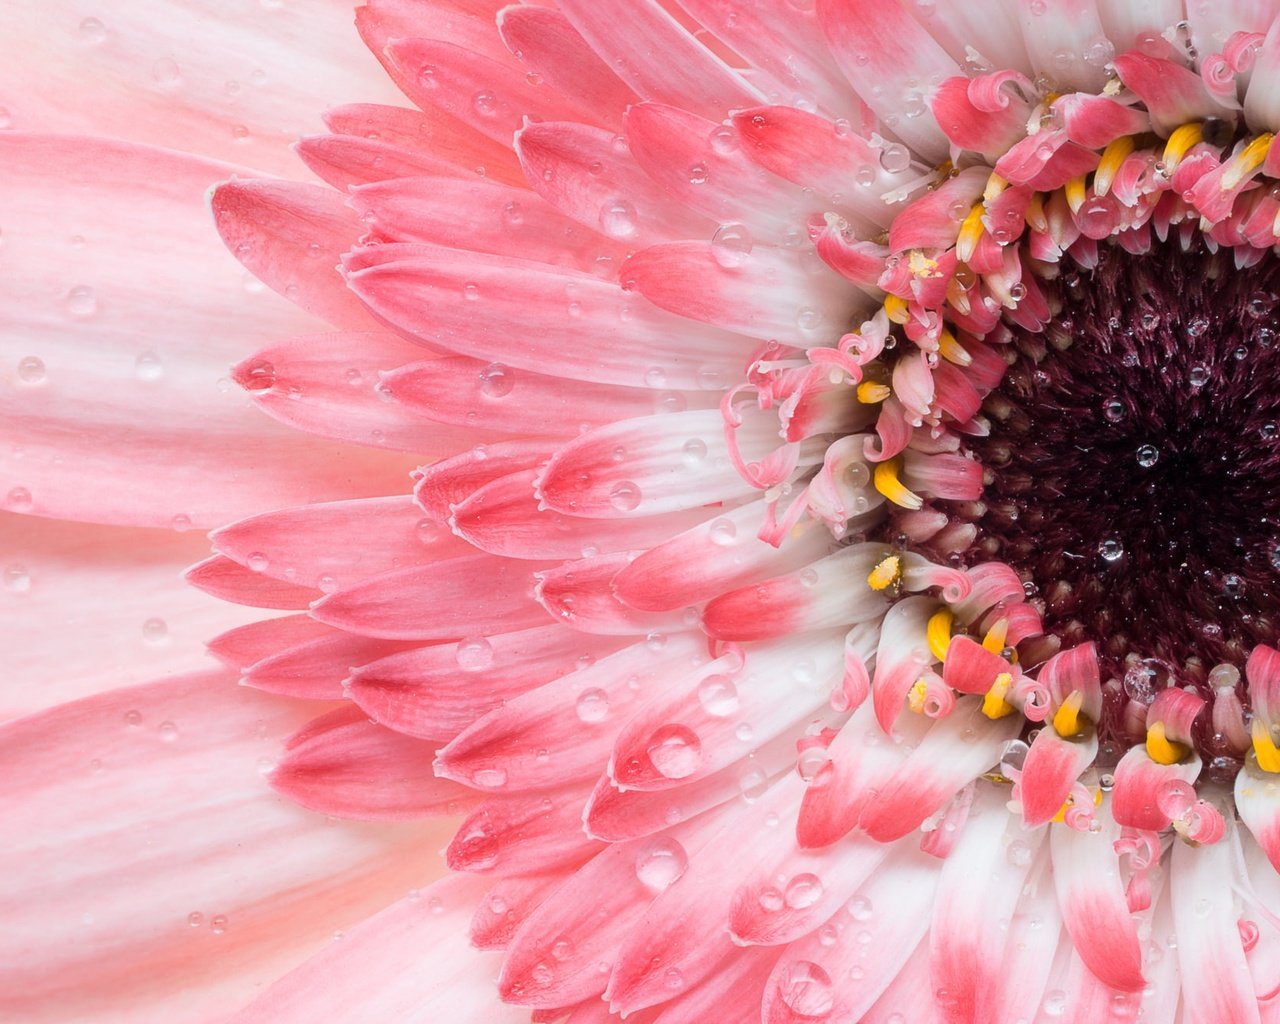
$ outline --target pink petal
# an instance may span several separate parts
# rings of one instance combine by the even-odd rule
[[[1097,752],[1098,742],[1096,734],[1091,732],[1085,737],[1077,739],[1064,739],[1050,726],[1040,730],[1027,753],[1019,786],[1024,820],[1030,826],[1041,825],[1050,821],[1061,809],[1077,779],[1092,764]]]
[[[188,569],[185,575],[186,581],[197,588],[222,600],[253,607],[292,610],[305,610],[321,595],[318,590],[293,584],[250,569],[222,555],[216,555]]]
[[[1046,0],[1038,4],[1031,0],[1018,0],[1019,16],[1031,66],[1037,72],[1052,77],[1064,91],[1100,93],[1108,78],[1105,66],[1115,54],[1114,47],[1108,45],[1097,10],[1096,0]]]
[[[577,634],[556,624],[513,633],[471,638],[455,643],[416,648],[359,666],[350,676],[346,695],[376,721],[405,734],[423,738],[451,738],[503,702],[586,665],[622,646],[622,641]]]
[[[282,645],[268,655],[244,667],[241,683],[267,692],[307,700],[339,700],[345,697],[344,686],[354,667],[383,658],[414,646],[405,642],[367,639],[325,627],[327,635],[293,645]]]
[[[696,622],[697,609],[687,608],[679,612],[648,612],[631,608],[619,600],[613,592],[612,581],[621,567],[627,564],[633,556],[633,552],[619,552],[565,562],[557,567],[540,571],[535,592],[537,599],[549,614],[580,632],[606,635],[627,636],[680,630]]]
[[[214,637],[206,643],[208,651],[224,665],[236,672],[243,672],[248,666],[269,657],[283,649],[338,635],[338,630],[316,621],[306,614],[296,614],[254,621]]]
[[[1280,788],[1274,777],[1258,768],[1251,760],[1236,776],[1234,787],[1234,796],[1237,813],[1273,865],[1280,871]]]
[[[436,523],[446,524],[453,507],[487,484],[514,473],[544,464],[554,449],[553,444],[540,440],[502,442],[495,445],[480,445],[420,469],[414,495],[415,500]]]
[[[1114,62],[1117,74],[1127,87],[1138,95],[1149,112],[1156,129],[1166,135],[1182,124],[1222,114],[1222,109],[1207,92],[1199,75],[1171,61],[1133,51],[1117,55]]]
[[[446,853],[449,868],[458,871],[521,874],[535,873],[558,867],[573,867],[603,849],[603,844],[589,838],[581,827],[582,811],[586,790],[580,788],[490,797],[479,804],[458,827]]]
[[[1136,747],[1129,750],[1121,759],[1114,770],[1115,785],[1112,794],[1112,815],[1119,825],[1158,832],[1171,824],[1169,815],[1161,811],[1159,804],[1162,791],[1170,783],[1179,780],[1193,784],[1199,776],[1201,765],[1199,757],[1193,757],[1189,763],[1167,765],[1155,763],[1142,747]]]
[[[344,818],[394,821],[445,815],[456,816],[475,800],[474,794],[458,784],[434,777],[432,745],[375,725],[358,708],[344,707],[312,721],[288,741],[285,754],[270,775],[273,788],[300,805],[323,814]]]
[[[717,970],[687,993],[679,994],[662,1008],[652,1024],[690,1024],[711,1020],[758,1024],[765,984],[778,955],[777,949],[760,948],[748,950],[733,949],[721,962]]]
[[[515,876],[499,879],[475,908],[470,929],[471,943],[479,949],[503,949],[507,947],[519,926],[542,904],[546,896],[564,880],[561,873],[553,871],[543,875]]]

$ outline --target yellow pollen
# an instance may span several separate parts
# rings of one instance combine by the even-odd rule
[[[1078,212],[1086,200],[1086,185],[1084,176],[1077,176],[1066,183],[1064,187],[1064,195],[1073,214]]]
[[[1078,735],[1081,731],[1081,709],[1084,697],[1083,691],[1073,690],[1054,715],[1052,722],[1053,727],[1059,736],[1070,739]]]
[[[993,721],[1007,716],[1015,712],[1016,708],[1005,699],[1012,685],[1012,676],[1008,673],[1000,673],[996,678],[992,686],[984,697],[982,710],[984,715]]]
[[[1135,143],[1132,136],[1123,136],[1110,142],[1103,151],[1094,179],[1094,190],[1096,195],[1105,195],[1109,191],[1115,175],[1128,156],[1134,151]]]
[[[1263,133],[1247,144],[1241,152],[1230,162],[1221,179],[1220,186],[1223,191],[1231,191],[1264,163],[1275,137],[1273,133]]]
[[[927,684],[923,678],[917,681],[911,688],[908,694],[908,701],[910,710],[918,714],[923,713],[928,692]]]
[[[1272,738],[1269,728],[1259,719],[1255,718],[1251,726],[1252,743],[1258,766],[1265,772],[1273,774],[1280,774],[1280,751]]]
[[[972,362],[972,358],[965,348],[961,345],[950,331],[944,329],[941,333],[939,341],[939,353],[948,361],[961,366],[969,366]]]
[[[1037,192],[1033,195],[1025,213],[1025,219],[1028,226],[1037,231],[1046,232],[1050,226],[1044,210],[1044,199],[1042,194]]]
[[[1185,157],[1188,151],[1203,140],[1203,125],[1199,123],[1190,123],[1179,127],[1169,136],[1163,154],[1163,162],[1170,171]]]
[[[1163,721],[1156,721],[1148,728],[1146,738],[1146,750],[1150,758],[1158,764],[1167,765],[1172,765],[1182,760],[1188,752],[1188,748],[1182,743],[1168,739]]]
[[[902,467],[902,457],[896,457],[877,464],[873,476],[874,485],[877,491],[890,501],[901,507],[916,510],[922,507],[924,501],[901,482],[898,475]]]
[[[956,249],[957,258],[966,263],[971,258],[984,231],[983,218],[986,209],[982,203],[975,203],[963,221],[957,236]]]
[[[983,196],[984,202],[989,203],[1001,194],[1009,186],[1009,182],[994,172],[990,175],[984,190]]]
[[[910,251],[908,259],[908,266],[912,274],[917,277],[933,276],[938,267],[937,261],[928,257],[920,250],[916,249]]]
[[[868,583],[873,590],[882,591],[899,582],[902,576],[901,557],[894,555],[889,555],[877,564],[868,576]]]
[[[856,393],[859,402],[866,404],[877,404],[887,399],[891,393],[891,388],[887,385],[875,381],[867,380],[862,382],[857,386]]]
[[[999,654],[1005,649],[1008,624],[1008,619],[1000,619],[988,630],[982,642],[983,648],[992,653]]]
[[[887,294],[884,301],[884,309],[889,320],[897,324],[906,324],[910,318],[906,301],[897,295]]]

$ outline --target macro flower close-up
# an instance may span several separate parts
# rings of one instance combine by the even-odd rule
[[[0,0],[0,280],[7,292],[0,338],[1,810],[0,1020],[20,1022],[610,1024],[1265,1024],[1280,1012],[1280,0],[238,0],[141,0],[135,5]]]

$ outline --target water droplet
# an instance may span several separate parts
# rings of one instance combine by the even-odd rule
[[[152,77],[157,84],[164,86],[175,86],[181,81],[181,73],[178,64],[172,58],[163,58],[155,62],[152,69]]]
[[[514,386],[514,377],[510,368],[500,363],[491,363],[479,371],[480,389],[483,394],[491,398],[501,398],[510,394]]]
[[[154,644],[163,643],[168,637],[168,628],[165,620],[158,618],[149,618],[142,623],[142,634],[145,641]]]
[[[709,535],[712,542],[720,546],[727,546],[733,544],[737,536],[737,528],[735,523],[727,518],[719,518],[712,523],[709,528]]]
[[[1124,555],[1124,549],[1122,544],[1117,538],[1106,538],[1098,545],[1098,553],[1103,560],[1110,563],[1118,560]]]
[[[625,199],[618,198],[607,201],[602,207],[598,219],[601,230],[609,237],[617,239],[629,239],[637,233],[636,208]]]
[[[655,893],[663,892],[683,875],[688,865],[687,853],[678,841],[667,836],[659,836],[646,843],[637,853],[635,861],[635,870],[637,878],[646,888]]]
[[[889,173],[900,173],[909,169],[911,162],[911,155],[907,147],[898,143],[887,143],[880,148],[879,161],[882,168]]]
[[[787,906],[793,909],[805,909],[812,906],[822,899],[824,892],[824,888],[820,879],[812,873],[803,873],[793,877],[787,886],[784,895]]]
[[[33,503],[32,493],[26,488],[22,487],[14,487],[8,493],[6,497],[6,507],[18,511],[25,511],[30,509]]]
[[[1189,381],[1192,387],[1197,389],[1204,386],[1208,382],[1210,375],[1209,370],[1203,366],[1195,366],[1190,370]]]
[[[637,485],[629,481],[621,481],[613,486],[609,493],[610,504],[619,511],[628,512],[636,510],[641,502],[641,493]]]
[[[1197,338],[1206,332],[1210,328],[1210,323],[1205,317],[1195,317],[1186,325],[1186,334],[1192,338]]]
[[[1015,840],[1009,844],[1006,850],[1006,857],[1010,865],[1017,867],[1023,867],[1030,863],[1032,856],[1032,851],[1029,845],[1021,840]]]
[[[483,637],[475,637],[462,640],[458,644],[455,654],[455,659],[459,667],[465,672],[477,672],[488,668],[492,665],[494,658],[493,648],[490,642]]]
[[[660,774],[669,779],[681,779],[692,775],[701,764],[701,745],[697,736],[687,726],[672,724],[658,728],[650,737],[646,750],[651,763]]]
[[[164,372],[164,368],[158,356],[153,352],[143,352],[135,359],[135,372],[140,380],[150,382],[162,379]]]
[[[731,678],[724,674],[713,674],[706,677],[700,684],[697,691],[699,701],[703,709],[709,714],[716,717],[727,717],[737,712],[740,702],[736,686]]]
[[[1154,445],[1146,444],[1138,448],[1136,454],[1136,460],[1139,466],[1145,468],[1149,468],[1155,465],[1159,458],[1159,451]]]
[[[93,288],[83,285],[71,287],[66,298],[66,309],[73,316],[84,318],[92,316],[98,310],[98,300]]]
[[[6,567],[3,576],[5,588],[13,593],[25,593],[29,591],[31,586],[31,576],[27,569],[22,564],[14,564]]]
[[[464,284],[463,290],[464,298],[470,302],[475,302],[479,300],[480,296],[480,290],[478,285],[473,282],[468,282]]]
[[[778,981],[779,998],[794,1014],[804,1017],[824,1019],[834,1008],[834,988],[829,974],[819,965],[810,961],[798,960],[786,966]]]
[[[505,769],[500,767],[491,767],[478,770],[473,774],[473,781],[477,786],[487,789],[497,789],[503,787],[507,781],[507,773]]]
[[[143,720],[141,712],[134,710],[130,710],[125,713],[123,717],[127,727],[135,728],[140,726]]]
[[[164,721],[158,727],[157,731],[160,738],[163,742],[171,743],[177,740],[179,733],[177,726],[172,721]]]
[[[576,700],[575,708],[578,718],[585,723],[599,723],[609,716],[610,705],[607,693],[603,689],[595,688],[589,688],[581,693]]]
[[[97,45],[103,42],[107,36],[107,28],[101,20],[95,17],[86,17],[79,23],[78,34],[81,41],[91,45]]]
[[[246,559],[245,564],[251,571],[260,573],[265,571],[269,566],[269,561],[265,554],[258,552],[251,552]]]
[[[698,185],[705,184],[708,179],[708,169],[704,164],[696,163],[689,168],[688,179],[691,184]]]
[[[735,151],[738,146],[738,139],[737,132],[731,127],[722,124],[711,131],[708,139],[713,151],[721,155],[727,155]]]
[[[1125,410],[1123,402],[1116,396],[1105,401],[1102,408],[1104,418],[1113,423],[1119,422],[1124,418]]]
[[[489,119],[496,117],[499,112],[499,104],[495,94],[488,90],[481,90],[474,94],[472,101],[475,111],[482,117]]]
[[[44,382],[46,378],[46,367],[42,360],[37,357],[29,356],[20,360],[18,364],[18,379],[27,385],[36,385]]]
[[[228,918],[224,915],[216,915],[211,919],[210,924],[211,931],[216,935],[221,935],[226,931],[228,924]]]
[[[198,912],[191,912],[187,917],[187,924],[193,928],[197,928],[202,925],[204,918],[202,913]]]
[[[720,225],[713,236],[711,243],[711,253],[716,262],[725,268],[730,269],[742,266],[749,258],[753,249],[753,240],[749,229],[743,224],[732,222]]]
[[[273,387],[276,381],[275,367],[270,363],[264,360],[254,360],[246,369],[243,375],[242,385],[246,390],[253,391],[267,390]]]

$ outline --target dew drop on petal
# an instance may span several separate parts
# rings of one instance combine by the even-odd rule
[[[46,368],[42,360],[33,356],[29,356],[20,360],[18,364],[18,379],[25,384],[32,385],[43,383],[46,378]]]
[[[6,496],[6,507],[16,511],[25,511],[30,509],[33,503],[32,493],[26,488],[18,486],[11,489]]]
[[[156,381],[162,378],[164,374],[163,364],[154,352],[143,352],[136,357],[135,364],[135,372],[140,380],[149,382]]]
[[[149,618],[142,623],[142,633],[144,640],[152,644],[162,644],[168,637],[168,628],[165,620],[158,618]]]
[[[66,308],[69,314],[76,317],[85,318],[92,316],[98,310],[98,300],[96,294],[92,288],[84,285],[76,285],[69,290],[66,297]]]
[[[718,264],[727,269],[731,269],[742,266],[749,258],[753,249],[753,239],[747,227],[739,222],[721,224],[713,236],[711,243],[711,254]]]
[[[601,230],[609,237],[617,239],[629,239],[637,233],[636,210],[633,204],[624,199],[616,198],[605,202],[600,211],[598,219]]]
[[[1120,559],[1124,553],[1124,549],[1122,544],[1117,538],[1107,538],[1098,544],[1098,552],[1100,557],[1106,562],[1111,563]]]
[[[653,893],[663,892],[683,875],[688,865],[688,858],[684,847],[676,840],[667,836],[659,836],[644,844],[636,854],[635,865],[636,878]]]
[[[802,1017],[824,1019],[834,1008],[834,986],[828,973],[818,964],[804,960],[797,960],[786,966],[778,980],[778,990],[781,1001],[793,1013]]]
[[[604,690],[597,688],[590,688],[582,692],[578,697],[575,703],[575,708],[578,718],[585,723],[599,723],[608,717],[610,708],[608,696]]]
[[[822,899],[824,892],[824,888],[820,879],[812,873],[803,873],[793,877],[787,885],[784,894],[785,901],[788,907],[795,909],[805,909],[812,906]]]
[[[488,668],[492,665],[494,658],[493,648],[490,642],[483,637],[466,638],[459,642],[455,654],[455,659],[459,667],[466,672],[477,672]]]
[[[507,771],[499,766],[477,770],[473,776],[473,780],[477,786],[488,789],[497,789],[503,787],[507,781]]]
[[[650,737],[646,750],[652,764],[659,773],[669,779],[683,779],[696,772],[701,763],[701,745],[697,736],[687,726],[672,724],[658,728]]]
[[[697,694],[700,705],[710,715],[717,717],[728,717],[736,712],[740,704],[738,691],[732,679],[727,675],[718,673],[707,676],[698,686]]]
[[[641,492],[637,485],[629,481],[621,481],[613,486],[609,493],[610,504],[619,511],[628,512],[636,510],[641,502]]]
[[[709,528],[709,537],[714,544],[721,546],[733,544],[737,536],[737,527],[731,519],[725,518],[719,518],[712,523]]]

